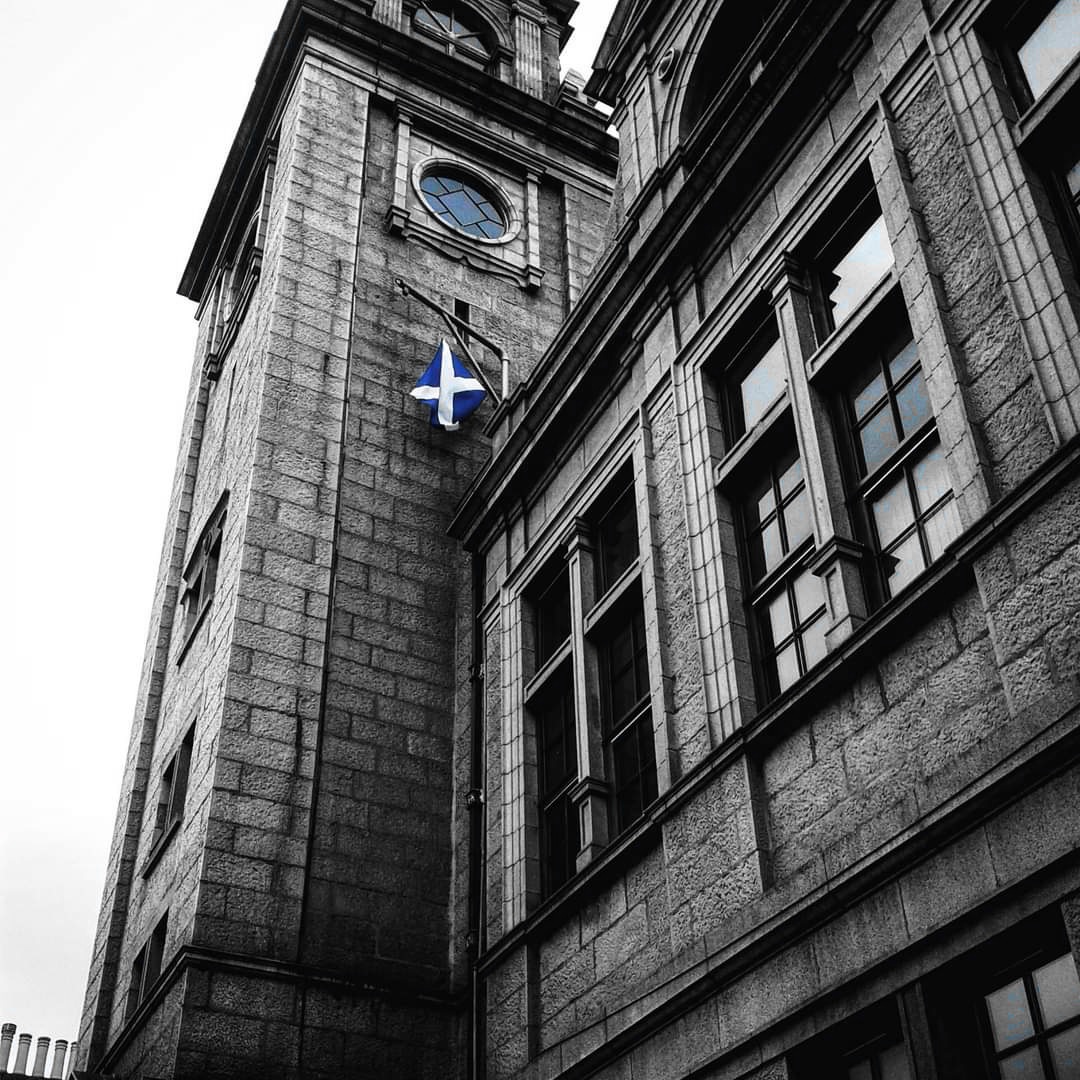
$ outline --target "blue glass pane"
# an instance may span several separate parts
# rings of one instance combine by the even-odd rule
[[[1019,979],[987,996],[986,1001],[990,1017],[995,1046],[999,1050],[1005,1050],[1033,1035],[1034,1030],[1023,980]]]
[[[1080,1026],[1075,1026],[1049,1040],[1049,1047],[1057,1077],[1060,1078],[1080,1076]]]
[[[1045,1026],[1050,1027],[1080,1014],[1080,981],[1077,974],[1077,969],[1071,953],[1067,953],[1054,961],[1036,970],[1033,975],[1037,995]]]
[[[1042,1066],[1037,1047],[1033,1047],[1002,1060],[999,1064],[1002,1080],[1045,1080],[1045,1074]]]
[[[920,370],[912,378],[897,394],[897,404],[904,436],[910,435],[925,423],[932,415],[926,387]]]
[[[430,174],[421,180],[420,187],[428,206],[447,224],[472,236],[496,240],[505,234],[506,223],[491,197],[477,188],[452,175],[440,174]]]
[[[888,364],[893,383],[899,382],[903,376],[909,370],[918,362],[918,353],[914,341],[910,341],[897,356],[896,355]]]
[[[750,430],[764,414],[772,403],[783,393],[787,383],[786,367],[782,347],[777,340],[753,367],[740,384],[740,392],[745,430]]]
[[[867,422],[860,432],[860,437],[866,471],[870,472],[889,458],[898,445],[898,440],[892,416],[888,407],[883,407]]]

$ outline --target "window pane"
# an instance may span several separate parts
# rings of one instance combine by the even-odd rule
[[[1023,981],[1019,979],[987,996],[986,1000],[996,1047],[999,1051],[1007,1049],[1034,1034],[1033,1026]],[[1007,1075],[1024,1075],[1021,1073],[1011,1073]]]
[[[794,580],[794,589],[797,617],[800,624],[806,624],[817,611],[825,606],[825,599],[822,578],[807,570]]]
[[[897,393],[897,403],[903,435],[908,436],[920,428],[933,415],[921,369]]]
[[[797,681],[800,675],[795,644],[793,643],[778,653],[776,659],[778,685],[781,692],[785,690]]]
[[[848,1069],[848,1080],[872,1080],[872,1072],[870,1060],[866,1059],[857,1063]]]
[[[902,378],[918,361],[918,353],[915,343],[912,339],[904,347],[889,363],[890,375],[894,384],[899,382]]]
[[[898,440],[893,419],[889,407],[884,407],[861,429],[860,436],[866,472],[871,472],[891,455],[898,445]]]
[[[632,564],[638,555],[638,545],[636,507],[632,492],[627,492],[601,519],[598,528],[601,544],[602,589],[606,591]]]
[[[915,516],[911,503],[906,474],[902,474],[885,493],[871,504],[880,546],[885,549],[897,537],[913,524]]]
[[[961,525],[955,501],[951,499],[923,523],[931,560],[936,560],[952,540],[958,536],[961,530]]]
[[[831,306],[834,327],[839,327],[877,283],[894,262],[883,219],[880,215],[832,269],[836,282],[828,297]]]
[[[920,512],[925,511],[952,489],[942,446],[937,444],[913,466],[913,475]]]
[[[778,564],[783,556],[783,552],[778,524],[774,519],[759,535],[757,543],[753,545],[752,556],[752,572],[755,579],[759,578]]]
[[[1068,953],[1058,959],[1036,970],[1033,977],[1040,1009],[1046,1027],[1050,1027],[1080,1014],[1080,982],[1072,955]]]
[[[549,796],[577,773],[574,715],[570,691],[568,686],[547,705],[537,718],[540,765],[540,783],[542,794]]]
[[[1076,1026],[1056,1036],[1049,1040],[1049,1048],[1057,1078],[1063,1080],[1067,1078],[1080,1077],[1080,1026]]]
[[[855,383],[852,392],[853,404],[856,418],[861,420],[869,413],[874,405],[881,401],[885,394],[886,388],[884,376],[882,372],[874,366],[866,368],[862,378]]]
[[[540,669],[570,635],[570,600],[568,575],[564,572],[539,597],[536,602],[536,668]]]
[[[801,458],[796,457],[785,469],[782,465],[778,482],[781,498],[786,498],[801,484],[803,477]]]
[[[827,655],[825,635],[828,621],[823,613],[804,630],[802,637],[804,655],[807,671],[818,663]]]
[[[880,1056],[880,1072],[881,1080],[910,1080],[911,1075],[905,1046],[901,1043],[887,1049]]]
[[[620,831],[637,820],[646,806],[656,798],[655,755],[650,714],[646,713],[637,719],[634,723],[613,745],[614,779],[618,824]]]
[[[1018,50],[1018,57],[1034,97],[1039,98],[1080,52],[1080,2],[1076,0],[1059,0]]]
[[[808,500],[804,489],[783,510],[787,534],[788,551],[792,551],[804,540],[812,534],[812,528]]]
[[[1045,1080],[1045,1076],[1037,1047],[1033,1047],[1003,1060],[999,1064],[1002,1080]]]
[[[786,368],[781,344],[778,339],[754,366],[740,384],[740,393],[745,431],[751,429],[772,404],[783,392],[787,383]]]
[[[564,795],[545,811],[542,821],[545,885],[546,892],[551,893],[564,884],[575,871],[576,857],[580,844],[580,832],[577,812],[568,796]]]
[[[784,641],[792,633],[792,623],[790,613],[790,607],[787,590],[783,589],[768,605],[768,616],[771,639],[774,645]]]
[[[913,534],[888,554],[898,562],[889,574],[887,582],[890,596],[894,596],[919,575],[925,567],[922,553],[917,534]]]
[[[749,509],[748,519],[751,525],[758,525],[774,511],[776,503],[772,479],[770,476],[767,481],[753,489],[748,503]]]

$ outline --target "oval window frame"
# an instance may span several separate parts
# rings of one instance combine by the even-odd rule
[[[453,235],[465,240],[487,246],[501,246],[513,241],[520,233],[522,222],[514,204],[501,185],[474,167],[457,160],[445,157],[429,157],[417,163],[412,170],[411,181],[416,196],[425,212],[443,228]],[[422,181],[426,176],[440,170],[460,174],[465,180],[479,189],[490,193],[489,199],[505,219],[505,230],[502,236],[495,238],[476,236],[455,225],[444,220],[428,203],[421,186]]]

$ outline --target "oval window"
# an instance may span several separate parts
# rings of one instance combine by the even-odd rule
[[[441,167],[427,172],[421,180],[419,185],[422,196],[429,209],[445,224],[472,237],[488,240],[498,240],[505,236],[508,225],[507,216],[493,190],[474,179],[452,169]]]

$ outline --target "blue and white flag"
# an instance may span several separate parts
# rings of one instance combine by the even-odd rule
[[[486,393],[479,381],[473,377],[443,339],[430,365],[420,377],[410,394],[431,409],[431,425],[449,431],[457,430],[460,423],[474,412],[486,397]]]

